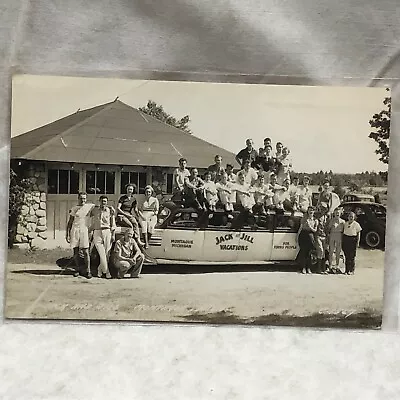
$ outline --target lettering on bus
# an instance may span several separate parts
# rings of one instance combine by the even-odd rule
[[[274,245],[274,249],[281,250],[295,250],[297,249],[297,245],[290,244],[290,242],[284,242],[280,245]]]
[[[228,242],[234,239],[234,235],[233,233],[229,233],[227,234],[215,237],[217,246],[219,245],[221,250],[232,250],[247,251],[248,249],[248,245],[227,244],[224,242]],[[242,241],[253,244],[254,240],[254,237],[248,234],[244,233],[237,233],[239,234],[235,234],[235,237]]]
[[[177,239],[171,239],[171,247],[176,248],[192,248],[193,242],[193,240]]]

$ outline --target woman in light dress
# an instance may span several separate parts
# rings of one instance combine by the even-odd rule
[[[159,209],[159,203],[158,199],[154,196],[154,192],[153,187],[149,185],[145,187],[145,197],[138,205],[138,212],[139,220],[144,238],[145,248],[148,248],[149,244],[149,240],[154,232],[154,228],[157,223],[157,217]]]

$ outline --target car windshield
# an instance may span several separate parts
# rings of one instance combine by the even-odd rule
[[[376,205],[370,205],[369,207],[373,214],[378,218],[386,218],[386,208],[382,206]]]

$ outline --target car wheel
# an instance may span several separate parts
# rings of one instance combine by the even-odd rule
[[[379,233],[375,231],[370,231],[366,234],[365,238],[365,242],[369,248],[378,248],[381,243],[381,237]]]

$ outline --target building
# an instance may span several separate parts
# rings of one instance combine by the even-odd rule
[[[172,175],[180,157],[187,158],[189,167],[196,167],[202,170],[212,164],[216,154],[222,155],[224,164],[229,162],[236,166],[234,154],[160,121],[116,99],[115,101],[76,113],[11,139],[11,165],[14,170],[32,178],[31,192],[27,193],[17,230],[16,242],[48,247],[56,245],[65,245],[65,232],[69,209],[76,204],[78,191],[86,191],[90,202],[97,202],[99,195],[106,194],[109,198],[109,202],[115,205],[121,193],[125,193],[125,186],[128,182],[137,184],[139,194],[142,194],[146,185],[151,183],[159,195],[166,197],[172,192]]]

